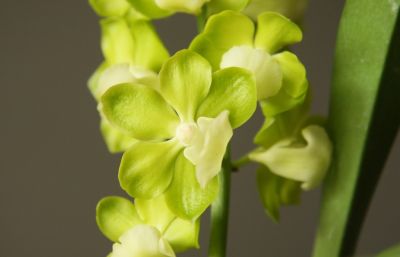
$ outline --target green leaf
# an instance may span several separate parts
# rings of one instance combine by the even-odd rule
[[[199,242],[200,218],[195,221],[190,221],[178,218],[176,218],[170,225],[167,230],[164,234],[165,239],[170,243],[175,252],[182,252],[192,248],[199,248]]]
[[[91,6],[98,15],[106,17],[111,16],[122,16],[128,11],[130,7],[129,3],[125,0],[89,0],[89,2]]]
[[[205,26],[204,31],[195,38],[190,45],[190,49],[196,51],[208,60],[212,66],[214,70],[219,70],[221,59],[224,53],[234,46],[243,46],[245,45],[252,46],[255,28],[254,23],[247,17],[237,12],[229,11],[224,11],[209,18]]]
[[[233,68],[228,68],[218,71],[213,74],[213,79],[209,94],[199,108],[196,117],[208,117],[215,118],[222,112],[226,110],[229,111],[230,122],[233,128],[237,128],[247,121],[253,114],[256,109],[257,103],[257,92],[254,79],[250,72],[244,69],[232,67]]]
[[[296,43],[300,42],[302,39],[302,34],[301,30],[297,25],[278,13],[269,12],[265,12],[258,16],[257,30],[255,38],[255,47],[263,49],[270,53],[274,53],[286,46]]]
[[[283,75],[283,84],[282,89],[286,91],[287,94],[295,98],[301,96],[305,94],[308,88],[308,82],[306,76],[306,70],[303,64],[299,60],[296,55],[290,52],[287,51],[280,53],[273,56],[274,59],[277,60],[280,65]]]
[[[167,205],[165,199],[165,195],[161,195],[150,199],[137,198],[135,201],[136,208],[139,215],[146,224],[150,225],[155,227],[163,233],[170,225],[171,223],[176,217],[171,211]]]
[[[322,256],[326,257],[349,256],[353,254],[361,227],[371,199],[400,124],[399,100],[400,62],[400,30],[399,1],[347,0],[340,23],[335,56],[330,112],[328,126],[332,139],[335,144],[333,164],[325,182],[323,194],[319,226],[313,256],[318,257]]]
[[[101,121],[100,126],[101,132],[107,146],[108,150],[112,153],[122,152],[128,149],[132,144],[136,142],[136,139],[135,139],[128,135],[124,133],[120,130],[111,126],[109,122],[106,119],[102,118]]]
[[[388,249],[387,249],[376,256],[377,257],[395,257],[400,256],[400,244],[396,244],[398,245],[393,246]]]
[[[166,200],[171,210],[180,218],[194,221],[199,217],[214,200],[218,192],[218,177],[216,177],[208,183],[206,187],[202,188],[196,178],[195,171],[195,166],[181,154],[176,160],[175,167],[174,177],[171,185],[166,192]]]
[[[173,177],[173,174],[176,158],[182,147],[174,140],[169,140],[162,142],[137,142],[128,150],[123,155],[119,170],[119,179],[121,187],[130,195],[133,197],[149,199],[157,196],[163,193],[170,184]]]
[[[127,0],[134,8],[143,14],[147,17],[151,19],[157,19],[162,18],[168,16],[172,14],[172,12],[161,8],[157,5],[156,0]]]
[[[208,93],[211,85],[212,73],[211,66],[205,59],[195,52],[188,50],[182,50],[177,53],[167,61],[160,72],[160,92],[167,101],[177,112],[182,120],[186,122],[190,122],[194,121],[196,111],[201,102],[202,102]]]
[[[101,110],[110,123],[135,138],[141,140],[157,140],[170,138],[175,135],[175,130],[179,123],[179,119],[175,112],[166,102],[159,93],[150,87],[137,84],[120,84],[110,88],[107,92],[102,95],[101,102],[102,106]]]
[[[107,63],[110,65],[121,63],[132,63],[135,52],[134,41],[131,35],[131,32],[128,24],[124,18],[108,18],[100,21],[102,35],[101,40],[101,45],[102,51]]]
[[[126,231],[139,224],[142,224],[143,222],[138,215],[134,205],[128,200],[124,198],[115,196],[111,196],[102,199],[98,204],[96,208],[96,218],[97,224],[100,229],[104,235],[112,241],[117,242],[122,234],[124,234]]]

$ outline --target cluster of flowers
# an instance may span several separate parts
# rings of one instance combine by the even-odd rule
[[[273,219],[278,219],[280,205],[297,203],[302,189],[311,189],[320,183],[330,163],[331,149],[330,141],[319,120],[308,115],[309,92],[305,68],[293,53],[281,50],[302,40],[302,32],[296,24],[278,13],[262,11],[269,7],[255,1],[241,0],[234,1],[218,0],[90,0],[91,7],[101,16],[103,62],[89,80],[89,87],[98,104],[98,108],[101,118],[101,131],[110,152],[124,152],[119,171],[120,186],[134,199],[134,203],[121,197],[105,197],[97,206],[97,222],[104,235],[114,242],[112,257],[175,256],[175,253],[198,247],[199,218],[215,199],[219,189],[219,172],[234,130],[246,122],[254,114],[258,103],[265,117],[265,122],[253,141],[259,146],[245,158],[260,163],[257,177],[260,194],[266,211]],[[199,16],[204,24],[203,30],[192,42],[189,47],[170,56],[150,21],[171,15],[176,12],[185,12]]]

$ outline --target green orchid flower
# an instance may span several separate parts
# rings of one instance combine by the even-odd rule
[[[96,210],[96,219],[98,226],[103,234],[109,239],[114,242],[113,249],[111,256],[116,257],[123,257],[127,256],[132,257],[148,256],[167,257],[175,256],[175,252],[181,252],[193,248],[199,248],[198,238],[200,225],[199,219],[194,222],[178,218],[170,211],[165,201],[165,197],[162,195],[158,197],[150,200],[136,199],[134,204],[125,198],[114,196],[104,198],[98,204]]]
[[[254,142],[260,147],[248,155],[250,160],[260,163],[261,167],[257,171],[257,182],[260,195],[267,214],[277,221],[279,218],[279,206],[284,205],[295,204],[299,202],[301,190],[309,190],[319,185],[325,176],[331,161],[332,149],[332,144],[325,130],[322,126],[323,122],[321,118],[308,116],[309,111],[310,97],[307,97],[304,103],[295,107],[290,110],[271,117],[267,117],[262,127],[255,137]]]
[[[251,0],[244,10],[242,12],[253,19],[257,19],[258,15],[259,15],[263,12],[268,11],[277,12],[289,18],[294,21],[299,22],[302,20],[306,7],[308,3],[308,0]]]
[[[279,141],[267,149],[264,149],[258,152],[255,152],[249,155],[250,159],[261,163],[268,167],[270,171],[279,176],[301,182],[302,189],[307,190],[314,188],[320,184],[325,175],[330,164],[332,151],[332,145],[325,129],[317,125],[310,125],[302,129],[301,133],[301,137],[295,138],[286,138]]]
[[[201,56],[191,50],[182,50],[169,59],[163,66],[159,74],[160,84],[158,90],[148,86],[136,83],[119,84],[108,89],[101,99],[102,111],[109,122],[137,140],[124,154],[120,165],[119,176],[121,187],[133,197],[145,198],[149,199],[165,192],[167,202],[172,211],[182,218],[195,219],[205,210],[214,199],[218,191],[218,180],[216,176],[220,171],[223,158],[234,129],[240,126],[250,118],[256,109],[256,89],[253,77],[248,71],[240,68],[228,68],[212,73],[211,65]]]
[[[123,1],[90,1],[96,10],[104,10],[98,12],[112,16],[101,21],[102,35],[102,49],[105,60],[90,78],[88,84],[89,88],[95,99],[99,102],[101,95],[110,87],[118,83],[135,82],[141,82],[145,81],[147,85],[156,85],[158,79],[156,73],[160,69],[162,64],[169,56],[168,52],[162,43],[152,25],[147,21],[142,19],[138,19],[129,14],[133,12],[131,8],[120,17],[114,17],[110,14],[122,14]],[[101,130],[103,137],[110,152],[120,152],[126,150],[135,140],[124,132],[114,127],[102,117],[101,122]],[[114,11],[117,7],[121,7],[120,12]],[[100,111],[100,116],[103,116]]]
[[[150,19],[157,19],[172,15],[177,12],[182,12],[196,15],[200,15],[202,11],[206,10],[207,16],[224,10],[232,10],[239,11],[245,8],[249,1],[250,0],[193,0],[189,1],[185,0],[129,0],[129,1],[133,7]]]
[[[289,45],[301,41],[302,33],[298,26],[280,14],[269,12],[265,12],[258,16],[257,25],[249,18],[241,13],[230,11],[224,11],[209,18],[203,32],[196,37],[190,45],[190,49],[199,53],[210,62],[214,70],[229,67],[240,67],[250,70],[255,76],[257,87],[257,93],[263,111],[266,116],[272,116],[285,111],[303,102],[307,94],[308,84],[305,68],[295,55],[287,51],[277,53],[278,51]]]

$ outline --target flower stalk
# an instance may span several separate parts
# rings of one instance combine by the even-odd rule
[[[220,190],[217,197],[215,201],[211,207],[211,230],[209,248],[209,257],[226,257],[227,236],[228,230],[229,212],[230,190],[231,176],[232,168],[230,152],[229,145],[225,156],[223,161],[222,170],[219,175]]]

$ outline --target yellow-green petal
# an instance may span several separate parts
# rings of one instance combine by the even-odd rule
[[[169,226],[176,217],[171,211],[167,205],[165,199],[165,195],[161,195],[150,199],[136,198],[135,203],[137,211],[142,220],[147,224],[155,227],[163,233]]]
[[[166,102],[158,92],[147,86],[136,84],[120,84],[110,88],[107,92],[102,95],[101,102],[102,106],[101,110],[107,119],[112,125],[117,127],[126,133],[139,140],[158,140],[172,138],[175,134],[175,130],[179,123],[179,119],[175,112]]]
[[[283,74],[283,84],[282,89],[286,91],[286,93],[295,98],[300,96],[304,94],[307,90],[308,86],[308,82],[306,76],[306,70],[303,64],[299,60],[296,55],[290,52],[286,51],[275,55],[273,57],[279,64]]]
[[[194,221],[201,215],[214,200],[218,192],[218,176],[209,182],[205,188],[202,188],[196,177],[195,170],[195,166],[181,154],[176,161],[173,181],[166,192],[166,198],[168,205],[173,212],[180,218]]]
[[[306,190],[311,189],[319,185],[326,173],[331,161],[332,145],[328,136],[324,129],[321,126],[311,125],[302,130],[302,139],[291,138],[285,139],[280,141],[268,149],[262,152],[257,152],[250,155],[250,159],[261,163],[267,166],[273,173],[286,178],[302,182],[302,188]]]
[[[175,163],[177,156],[181,151],[181,147],[174,139],[162,142],[142,142],[140,141],[132,145],[123,155],[119,170],[119,179],[121,187],[132,197],[149,199],[161,195],[169,186],[173,177],[173,173],[175,168]]]
[[[261,129],[257,133],[254,139],[254,143],[267,149],[271,146],[276,143],[280,140],[288,137],[292,137],[296,136],[308,121],[309,102],[308,101],[300,105],[295,106],[295,107],[287,111],[280,113],[275,116],[267,116]]]
[[[89,0],[89,2],[91,6],[98,15],[106,17],[111,16],[123,16],[130,8],[130,7],[129,3],[125,0]]]
[[[184,12],[194,14],[199,14],[201,11],[202,6],[207,2],[211,1],[209,0],[189,0],[191,1],[185,0],[155,0],[156,4],[161,8],[165,10],[168,10],[172,12]]]
[[[107,63],[107,62],[104,61],[98,66],[94,72],[90,77],[87,84],[88,84],[88,87],[93,97],[94,97],[98,102],[101,95],[102,94],[99,94],[100,91],[98,90],[99,84],[99,80],[103,73],[109,66]]]
[[[135,44],[135,51],[133,57],[133,64],[137,66],[152,70],[158,72],[163,64],[169,57],[168,51],[161,40],[157,32],[154,27],[149,21],[141,20],[134,20],[129,22],[131,33],[132,38]]]
[[[280,90],[277,95],[274,96],[267,99],[263,100],[260,101],[260,106],[264,115],[267,117],[274,116],[289,110],[306,102],[309,97],[308,89],[304,94],[294,98],[285,91],[287,90]],[[308,88],[308,83],[307,85],[307,90]]]
[[[242,46],[238,47],[234,47],[229,50],[223,55],[220,66],[221,68],[234,67],[238,67],[246,69],[252,72],[255,77],[257,89],[257,97],[259,100],[268,98],[277,94],[282,85],[282,71],[279,62],[263,49],[258,49],[247,46]]]
[[[188,122],[193,121],[198,107],[207,95],[211,86],[212,74],[212,70],[210,64],[201,55],[189,50],[182,50],[177,53],[166,62],[160,72],[160,91],[163,96],[170,105],[173,106],[183,121]]]
[[[300,187],[300,183],[295,181],[286,179],[274,174],[269,171],[267,167],[262,166],[257,169],[257,184],[260,197],[262,201],[265,212],[276,222],[278,222],[280,218],[280,206],[286,205],[297,204],[300,200],[301,191]]]
[[[128,0],[129,3],[137,10],[147,17],[151,19],[157,19],[165,17],[171,15],[173,12],[164,9],[159,6],[156,2],[156,0]]]
[[[126,231],[139,224],[142,224],[143,222],[140,218],[133,203],[126,199],[121,197],[114,196],[110,196],[102,199],[98,204],[96,208],[96,218],[97,224],[103,234],[112,241],[117,242],[121,235],[125,233]]]
[[[218,70],[223,54],[234,46],[241,46],[245,45],[252,46],[253,42],[255,27],[253,22],[246,16],[234,11],[225,11],[211,16],[208,20],[205,26],[204,31],[195,38],[190,45],[190,49],[196,51],[208,60],[211,64],[214,70]]]
[[[100,21],[101,29],[102,33],[101,44],[102,51],[105,58],[108,64],[111,65],[121,63],[133,63],[133,57],[135,53],[134,41],[131,35],[130,27],[127,22],[124,18],[108,18]]]
[[[285,47],[292,44],[300,42],[302,39],[302,33],[300,28],[294,23],[285,17],[277,13],[271,12],[265,12],[258,16],[257,30],[255,38],[255,47],[263,49],[267,51],[272,54]]]
[[[257,103],[257,91],[253,75],[247,70],[241,68],[231,67],[233,68],[228,68],[218,71],[213,74],[213,79],[209,94],[200,107],[197,113],[196,117],[206,117],[215,118],[222,112],[226,110],[229,111],[229,117],[232,128],[237,128],[247,121],[252,115],[256,109]]]
[[[175,252],[182,252],[192,248],[199,248],[199,238],[200,222],[200,218],[195,221],[191,221],[179,218],[176,218],[170,225],[167,230],[164,234],[164,238],[170,243]]]
[[[122,152],[128,149],[133,143],[137,142],[138,141],[127,134],[123,133],[122,131],[118,129],[113,127],[105,118],[101,118],[100,129],[105,142],[108,149],[111,153],[115,153]]]

